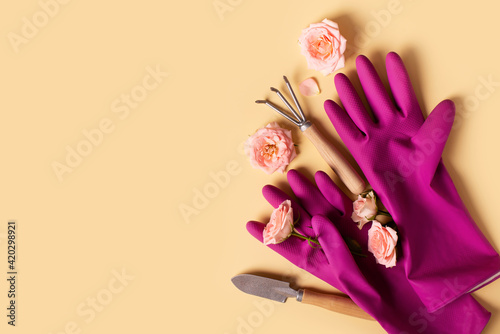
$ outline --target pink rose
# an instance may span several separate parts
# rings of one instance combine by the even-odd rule
[[[384,265],[388,268],[396,265],[396,246],[398,238],[397,232],[389,227],[383,227],[378,221],[374,220],[371,227],[368,231],[368,250],[373,254],[375,258],[377,263]]]
[[[353,212],[351,217],[354,222],[358,223],[358,228],[362,229],[364,225],[369,221],[374,219],[377,213],[378,209],[376,203],[376,199],[373,191],[370,191],[364,199],[360,194],[357,200],[353,202]]]
[[[255,168],[260,168],[268,174],[272,174],[276,171],[283,173],[286,167],[296,156],[295,146],[292,140],[292,136],[291,131],[279,127],[277,123],[274,122],[269,124],[265,127],[260,129],[245,142],[245,154],[249,157],[251,165]]]
[[[346,49],[346,39],[340,33],[337,24],[325,18],[321,23],[312,24],[307,28],[303,30],[299,40],[299,44],[301,48],[301,52],[306,58],[309,68],[320,71],[323,75],[327,75],[345,66],[344,53]]]
[[[293,211],[291,207],[291,200],[286,200],[278,206],[279,207],[274,210],[271,215],[269,223],[265,227],[263,233],[263,242],[265,245],[281,243],[289,237],[290,237],[293,231]]]

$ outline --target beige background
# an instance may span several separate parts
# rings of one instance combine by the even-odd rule
[[[483,77],[500,83],[499,8],[490,1],[431,1],[427,0],[329,1],[200,0],[188,1],[73,1],[46,8],[53,13],[45,22],[39,1],[25,0],[1,4],[0,121],[0,250],[2,278],[6,271],[6,224],[10,218],[18,222],[18,327],[10,328],[2,310],[1,333],[301,333],[347,333],[382,332],[381,326],[290,301],[285,304],[254,304],[262,300],[238,292],[229,281],[232,276],[244,272],[261,271],[295,279],[298,285],[333,291],[329,286],[293,266],[252,239],[243,227],[248,219],[266,220],[271,210],[259,192],[264,183],[283,184],[285,175],[269,176],[249,166],[239,144],[259,127],[275,120],[291,128],[264,106],[255,106],[253,100],[270,96],[268,86],[281,84],[281,75],[287,74],[294,85],[309,76],[316,76],[323,91],[318,97],[300,99],[308,114],[332,140],[339,140],[321,108],[326,98],[337,98],[332,78],[307,69],[296,42],[302,28],[326,17],[339,22],[342,33],[347,37],[350,55],[343,72],[353,76],[355,54],[363,53],[371,57],[382,74],[384,54],[392,50],[399,52],[406,63],[426,113],[445,97],[459,103],[457,121],[443,157],[468,208],[496,250],[500,245],[500,228],[498,222],[498,134],[500,99],[499,86],[493,87],[490,96],[479,100],[474,97]],[[54,162],[65,164],[68,146],[75,150],[86,139],[82,131],[96,129],[104,119],[110,129],[82,160],[59,180],[53,169]],[[493,315],[484,333],[500,333],[500,282],[496,282],[474,294]],[[300,155],[291,165],[311,176],[317,169],[329,170],[312,146],[294,129]],[[131,92],[148,94],[126,116],[120,97]],[[8,39],[20,34],[34,15],[41,28],[24,31],[30,36],[15,47]],[[214,188],[211,173],[219,173],[229,167],[232,173],[229,181]],[[0,280],[0,309],[5,310],[7,286],[5,279]],[[198,211],[185,219],[179,209],[196,204]],[[147,78],[148,71],[156,70],[170,74],[155,81]],[[208,189],[212,197],[203,202],[195,193]],[[130,277],[121,283],[114,277],[122,270]],[[92,318],[90,304],[95,298],[98,310]],[[213,5],[223,3],[226,11],[219,14]],[[140,88],[145,77],[149,91]],[[394,11],[383,18],[375,13]]]

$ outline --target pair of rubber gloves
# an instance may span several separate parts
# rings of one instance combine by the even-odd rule
[[[295,219],[299,219],[296,229],[303,235],[317,238],[321,246],[314,248],[305,240],[292,237],[280,244],[268,246],[290,261],[350,296],[358,305],[371,315],[390,333],[480,333],[491,316],[469,293],[494,280],[500,272],[500,258],[473,221],[458,194],[441,158],[442,152],[454,121],[455,111],[453,102],[444,99],[425,120],[401,58],[395,53],[388,53],[386,60],[387,75],[394,100],[389,95],[370,61],[365,56],[358,56],[356,63],[358,75],[375,120],[371,118],[349,79],[343,74],[336,75],[335,82],[338,93],[345,110],[329,99],[324,106],[329,118],[376,193],[391,214],[397,226],[400,246],[396,267],[387,268],[375,262],[375,258],[369,253],[366,258],[352,255],[344,241],[346,237],[354,239],[366,249],[369,224],[360,231],[351,218],[353,203],[324,172],[318,171],[315,176],[316,186],[297,171],[291,170],[286,174],[295,199],[273,186],[265,186],[262,193],[273,207],[278,207],[284,200],[291,200]],[[247,223],[247,230],[261,242],[265,224],[252,221]]]

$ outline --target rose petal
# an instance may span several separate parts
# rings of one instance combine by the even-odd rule
[[[303,96],[314,96],[319,94],[320,92],[319,86],[314,78],[308,78],[301,82],[299,86],[299,90]]]

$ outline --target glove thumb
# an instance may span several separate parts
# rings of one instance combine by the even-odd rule
[[[418,150],[418,154],[423,155],[422,157],[415,157],[415,161],[424,161],[421,168],[427,180],[431,180],[441,159],[443,151],[454,121],[455,113],[455,104],[450,100],[444,100],[438,104],[425,121],[424,123],[417,133],[412,139]]]

